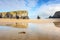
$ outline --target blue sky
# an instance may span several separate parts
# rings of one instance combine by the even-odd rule
[[[53,15],[56,11],[60,11],[60,0],[0,0],[0,12],[12,11],[19,10],[27,10],[29,14],[29,17],[35,19],[37,16],[38,15],[42,18],[47,18],[51,15]]]

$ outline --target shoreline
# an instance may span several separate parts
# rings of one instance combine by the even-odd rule
[[[0,19],[0,24],[1,22],[5,22],[12,23],[10,22],[14,23],[18,22],[17,23],[21,22],[26,23],[49,23],[56,22],[60,22],[60,19],[9,19],[5,18],[7,19],[1,18]]]

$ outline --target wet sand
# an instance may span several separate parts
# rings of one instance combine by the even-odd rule
[[[25,28],[23,28],[21,27],[20,29],[19,27],[7,26],[4,21],[4,23],[1,22],[0,24],[1,26],[0,26],[0,40],[60,40],[60,28],[56,26],[55,26],[53,22],[47,22],[47,23],[39,23],[39,19],[38,22],[34,22],[32,21],[32,22],[26,22],[27,25],[27,27],[24,26]],[[13,24],[13,23],[8,23],[8,24]],[[24,21],[23,23],[25,23]],[[20,20],[21,21],[21,20]],[[28,20],[27,21],[28,21]],[[7,22],[7,21],[6,21]]]
[[[9,19],[5,18],[7,19],[2,18],[1,20],[0,18],[0,23],[4,22],[7,23],[14,23],[19,22],[30,23],[49,23],[56,22],[60,22],[60,19],[23,19],[25,20],[21,19]]]

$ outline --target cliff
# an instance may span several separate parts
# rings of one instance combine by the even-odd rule
[[[55,12],[56,13],[52,16],[49,16],[49,18],[60,18],[60,11],[59,11]]]

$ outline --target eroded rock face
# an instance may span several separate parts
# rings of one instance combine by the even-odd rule
[[[60,11],[57,11],[57,13],[56,11],[54,15],[49,17],[50,18],[60,18]]]
[[[57,11],[53,16],[53,17],[58,18],[60,18],[60,11]]]

